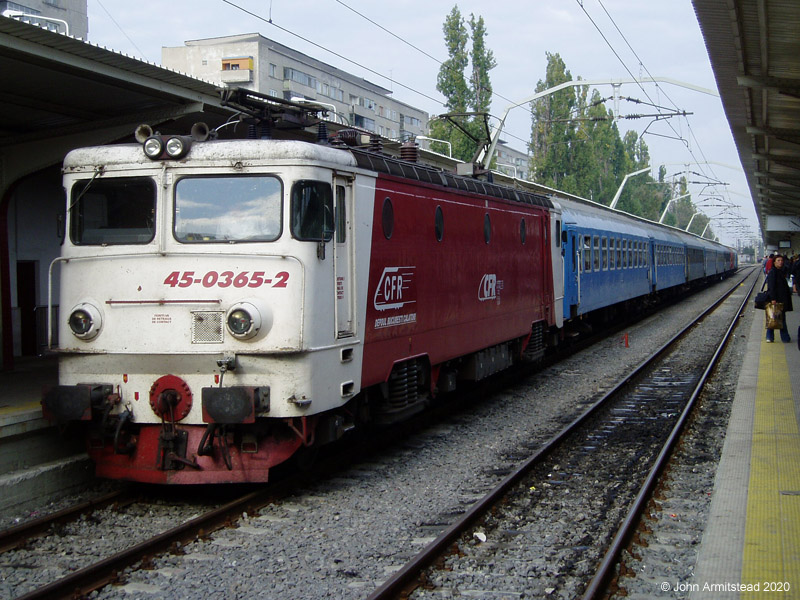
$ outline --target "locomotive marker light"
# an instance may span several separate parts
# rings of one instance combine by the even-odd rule
[[[88,302],[82,302],[75,307],[71,312],[68,321],[70,329],[75,336],[79,338],[87,341],[92,339],[98,335],[102,327],[102,315],[97,307]]]

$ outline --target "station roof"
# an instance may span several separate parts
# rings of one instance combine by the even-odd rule
[[[59,162],[65,152],[47,152],[47,146],[72,146],[107,143],[130,135],[140,122],[155,125],[203,113],[204,119],[217,113],[222,121],[233,111],[223,107],[217,86],[87,42],[8,18],[0,17],[0,149],[7,165],[20,152],[27,153],[31,171]]]
[[[765,243],[776,246],[800,232],[800,35],[800,3],[794,0],[692,0],[704,38],[724,108],[750,189]]]

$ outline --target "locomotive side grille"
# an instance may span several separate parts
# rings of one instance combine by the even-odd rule
[[[388,381],[388,393],[387,404],[393,409],[397,409],[402,408],[415,401],[418,397],[419,375],[419,369],[415,360],[410,360],[395,366]]]
[[[540,322],[533,325],[530,340],[523,354],[523,355],[526,360],[533,361],[537,360],[543,356],[545,351],[544,328],[544,324]]]
[[[198,344],[223,343],[223,325],[224,313],[215,311],[194,311],[192,314],[192,343]]]

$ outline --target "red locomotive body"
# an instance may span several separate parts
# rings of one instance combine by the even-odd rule
[[[549,247],[550,207],[539,197],[540,205],[381,174],[376,182],[365,333],[362,388],[389,382],[382,415],[405,414],[423,406],[413,398],[453,389],[456,380],[479,380],[518,361],[534,330],[540,335],[555,323],[551,252]]]

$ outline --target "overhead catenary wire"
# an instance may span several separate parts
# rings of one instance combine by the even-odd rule
[[[601,0],[596,0],[618,33],[640,65],[651,79],[653,78],[651,73],[617,24],[615,20]],[[690,123],[687,118],[686,125],[698,151],[702,157],[704,162],[708,162],[701,146],[695,135]],[[660,87],[656,82],[656,86],[661,94],[671,103],[676,110],[679,110],[678,106],[672,99],[664,88]],[[598,26],[591,18],[582,2],[579,3],[584,12],[596,28],[600,31]],[[616,51],[611,49],[629,73],[632,73]],[[691,148],[687,146],[689,152],[697,164],[698,162]],[[670,127],[676,135],[680,135],[669,122]],[[611,47],[610,43],[604,35],[603,37],[607,44]],[[708,167],[712,174],[714,174],[713,168]],[[640,83],[640,88],[647,93]]]
[[[265,18],[236,4],[230,0],[221,0],[225,3],[290,35],[352,64],[388,81],[395,83],[405,89],[443,106],[445,105],[441,100],[433,97],[421,91],[397,81],[386,75],[377,71],[307,38],[288,29],[277,24],[274,20]]]
[[[630,76],[637,81],[639,87],[648,99],[655,104],[645,88],[633,74],[631,70],[587,10],[583,0],[575,0],[586,16]],[[703,160],[699,161],[692,148],[684,138],[667,119],[667,123],[678,139],[683,140],[694,163],[702,170],[704,165],[709,162],[687,118],[686,125],[690,136]],[[596,0],[640,65],[651,79],[653,79],[651,74],[628,40],[604,5],[602,0]],[[664,89],[655,84],[659,91],[677,110],[678,108],[676,104]],[[708,169],[715,179],[719,179],[713,169],[709,167]],[[661,107],[655,108],[661,112]],[[711,178],[710,176],[703,174],[703,176]],[[659,135],[651,132],[651,135]]]
[[[147,56],[137,45],[120,25],[106,8],[100,0],[96,0],[98,4],[117,28],[127,39],[139,53],[143,59],[147,60]]]

